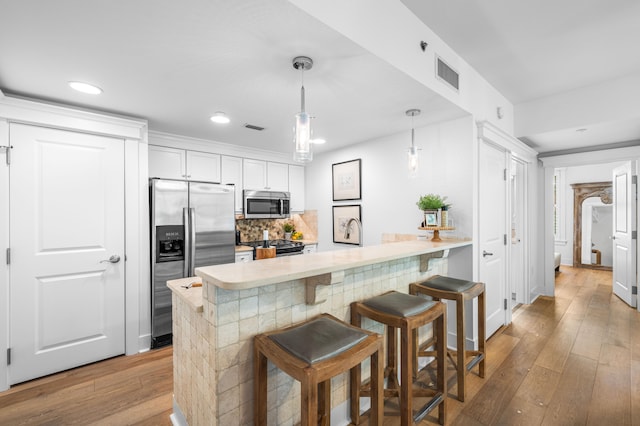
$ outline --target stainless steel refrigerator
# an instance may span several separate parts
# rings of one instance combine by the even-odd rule
[[[150,182],[151,242],[151,326],[152,348],[171,343],[172,334],[172,308],[171,293],[166,284],[168,280],[194,276],[195,267],[235,262],[235,225],[234,186],[205,182],[187,181],[151,178]]]

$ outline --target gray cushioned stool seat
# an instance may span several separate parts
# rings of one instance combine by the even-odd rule
[[[444,291],[457,292],[463,292],[473,287],[476,283],[472,281],[464,280],[455,278],[447,277],[437,275],[425,281],[419,283],[419,285]]]
[[[436,302],[412,295],[396,292],[394,291],[362,301],[364,305],[376,310],[400,317],[409,317],[423,312],[431,308]]]
[[[311,321],[283,332],[271,335],[268,337],[284,349],[299,358],[311,364],[320,361],[331,358],[349,349],[364,340],[368,336],[363,332],[359,331],[340,322],[323,317]]]

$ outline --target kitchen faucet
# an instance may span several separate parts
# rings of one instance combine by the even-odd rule
[[[344,238],[349,240],[350,236],[350,231],[351,233],[350,226],[353,221],[357,224],[359,232],[358,236],[359,238],[358,245],[362,247],[363,245],[362,225],[360,220],[354,217],[352,217],[347,221],[345,229]]]

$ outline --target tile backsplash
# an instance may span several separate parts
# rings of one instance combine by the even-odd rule
[[[303,214],[292,214],[290,219],[236,219],[236,229],[240,231],[241,235],[241,241],[244,242],[262,240],[264,230],[268,230],[270,239],[280,239],[284,238],[283,224],[288,222],[293,224],[296,231],[301,232],[304,240],[317,240],[317,210],[307,211]]]

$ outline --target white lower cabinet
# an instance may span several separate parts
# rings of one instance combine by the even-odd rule
[[[241,263],[252,262],[253,260],[253,251],[244,251],[240,252],[236,252],[235,255],[235,263]]]

